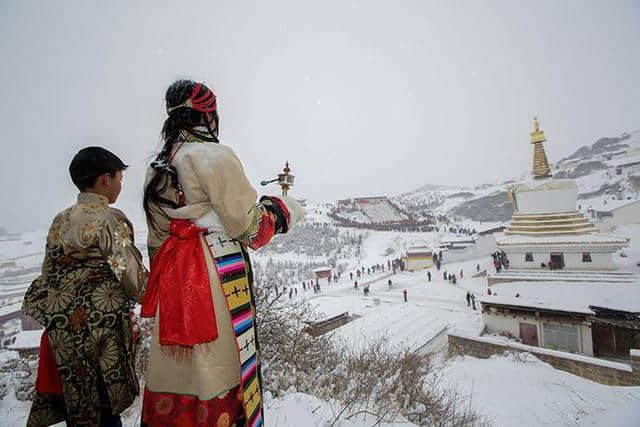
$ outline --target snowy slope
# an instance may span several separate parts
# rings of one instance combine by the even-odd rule
[[[523,360],[509,356],[495,356],[489,359],[478,359],[471,357],[459,357],[444,365],[442,375],[444,385],[457,387],[463,395],[472,396],[474,407],[479,408],[491,419],[496,427],[527,426],[567,426],[592,425],[612,427],[637,426],[640,418],[640,387],[616,387],[602,385],[556,369],[529,354]]]

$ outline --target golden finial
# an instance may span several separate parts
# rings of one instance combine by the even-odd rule
[[[540,130],[540,125],[537,117],[534,117],[534,131],[530,133],[531,137],[531,143],[544,142],[546,141],[546,139],[543,131]]]

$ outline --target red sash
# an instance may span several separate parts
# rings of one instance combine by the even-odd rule
[[[188,220],[172,219],[169,228],[170,234],[151,261],[151,270],[141,312],[141,317],[154,317],[159,303],[159,339],[162,346],[176,345],[186,347],[207,343],[216,339],[218,334],[206,262],[200,239],[200,233],[207,230],[197,226]]]
[[[51,348],[48,340],[46,328],[42,335],[40,345],[39,361],[35,388],[39,393],[56,394],[63,395],[63,390],[61,380],[57,365]]]

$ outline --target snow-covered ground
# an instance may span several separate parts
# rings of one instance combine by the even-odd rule
[[[468,290],[477,296],[486,295],[486,277],[471,277],[477,270],[492,269],[490,257],[478,259],[444,265],[441,270],[431,269],[432,281],[428,283],[426,272],[402,272],[391,276],[393,287],[388,289],[386,276],[362,277],[358,291],[353,289],[353,283],[344,275],[339,283],[323,287],[323,295],[303,294],[313,306],[328,317],[346,311],[361,317],[337,329],[334,333],[337,338],[349,343],[356,348],[383,337],[393,346],[407,346],[418,348],[428,343],[446,326],[451,331],[477,335],[482,328],[481,314],[466,306],[465,294]],[[614,387],[602,385],[556,369],[532,356],[524,362],[511,356],[496,356],[486,360],[467,357],[443,361],[439,370],[444,384],[454,387],[464,395],[470,396],[473,406],[498,426],[529,425],[604,425],[619,426],[636,425],[640,415],[640,387]],[[432,233],[413,233],[404,239],[402,234],[370,232],[363,240],[362,246],[367,260],[374,262],[390,248],[400,250],[403,241],[430,243],[437,237]],[[443,279],[442,272],[447,271],[460,276],[460,269],[465,277],[453,285]],[[291,400],[277,401],[277,415],[287,417],[286,404],[295,405]],[[640,227],[628,226],[618,234],[629,232],[633,240],[640,241]],[[363,297],[362,283],[371,281],[369,297]],[[298,397],[293,400],[304,405],[309,404],[309,397]],[[635,256],[635,245],[628,249],[629,257]],[[408,302],[404,302],[402,292],[406,288],[408,293]]]
[[[631,271],[636,273],[640,273],[640,224],[633,224],[616,227],[615,234],[626,236],[631,238],[629,247],[625,248],[619,253],[614,254],[614,261],[620,269],[627,271]]]
[[[308,426],[311,427],[324,427],[329,426],[337,414],[340,406],[336,403],[328,402],[307,394],[299,393],[293,393],[277,399],[265,399],[265,426],[292,427]],[[370,426],[375,424],[375,421],[365,416],[360,416],[350,420],[341,420],[337,425],[341,427],[351,427]],[[397,423],[389,424],[383,423],[377,425],[385,427],[411,427],[415,425],[411,423]]]
[[[390,276],[381,274],[369,280],[366,276],[359,283],[359,289],[355,290],[351,281],[343,279],[340,283],[323,287],[323,294],[309,297],[309,301],[316,309],[327,317],[346,312],[361,317],[336,330],[336,336],[357,348],[384,337],[393,346],[407,346],[413,348],[419,348],[426,344],[445,327],[465,333],[478,334],[482,329],[480,312],[466,306],[466,286],[477,293],[483,287],[474,279],[464,279],[453,285],[443,280],[442,274],[432,268],[432,281],[428,282],[426,272],[403,272]],[[363,284],[370,281],[370,292],[368,296],[363,295]],[[408,300],[405,304],[403,292],[406,288]],[[388,288],[388,279],[392,280],[392,288]]]
[[[0,400],[0,425],[9,427],[20,426],[25,426],[27,419],[31,402],[27,401],[21,401],[16,399],[13,388],[9,387],[6,398]]]
[[[486,415],[497,426],[574,426],[593,425],[610,427],[639,425],[640,415],[640,387],[616,387],[602,385],[556,369],[534,357],[529,355],[521,359],[510,356],[495,356],[488,359],[479,359],[471,357],[458,357],[444,364],[442,373],[443,385],[456,387],[460,393],[472,397],[472,405]]]
[[[410,247],[432,244],[446,234],[442,233],[410,233],[349,230],[353,235],[362,237],[358,255],[348,252],[349,258],[336,260],[348,266],[339,282],[328,285],[325,279],[321,281],[322,293],[304,292],[297,282],[298,295],[292,298],[292,303],[304,299],[324,318],[347,311],[358,318],[332,332],[333,336],[357,349],[371,341],[386,337],[391,346],[406,346],[440,351],[446,342],[441,333],[444,329],[474,335],[482,329],[480,306],[476,300],[478,311],[467,306],[465,296],[468,290],[477,296],[486,295],[486,277],[473,277],[477,269],[493,271],[490,257],[443,265],[441,271],[431,268],[432,280],[428,283],[426,271],[400,273],[388,276],[387,260],[397,258]],[[437,370],[443,385],[454,387],[462,394],[471,398],[471,405],[498,426],[540,426],[553,425],[624,426],[640,424],[640,387],[614,387],[601,385],[556,369],[532,357],[525,359],[502,356],[489,359],[462,357],[449,360],[443,357],[436,358],[440,364]],[[338,403],[325,401],[309,395],[294,393],[277,398],[265,396],[266,426],[325,426],[334,416]],[[20,268],[34,267],[41,262],[45,231],[23,234],[23,240],[0,243],[0,261],[15,261]],[[623,269],[640,272],[636,264],[640,259],[640,225],[618,227],[616,234],[631,237],[631,246],[623,251],[627,257],[615,256],[616,263]],[[10,389],[7,397],[0,401],[0,426],[24,425],[30,402],[17,401]],[[317,257],[264,251],[254,254],[254,260],[261,262],[269,258],[276,260],[317,261]],[[384,263],[386,271],[360,277],[357,291],[348,273],[358,267]],[[328,208],[322,205],[311,205],[307,222],[332,226],[334,222],[326,216]],[[373,424],[372,420],[356,418],[339,423],[345,427],[365,426]],[[137,425],[139,419],[135,408],[125,420],[125,425]],[[444,271],[457,274],[458,280],[455,286],[442,278]],[[468,228],[479,228],[481,224],[468,221],[457,225]],[[2,381],[10,384],[13,380],[10,373],[3,373]],[[370,287],[370,293],[366,298],[361,289],[366,282]],[[23,287],[7,284],[7,291]],[[406,288],[409,301],[404,302],[403,292]],[[145,234],[139,230],[138,243]],[[437,337],[439,346],[430,346]],[[388,279],[392,279],[392,288],[388,288]],[[393,427],[412,425],[397,423]]]

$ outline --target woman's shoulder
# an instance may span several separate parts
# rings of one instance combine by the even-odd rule
[[[183,147],[180,148],[175,158],[178,162],[182,159],[190,158],[192,160],[202,160],[206,159],[213,162],[230,160],[231,159],[237,159],[236,154],[230,146],[218,143],[195,143],[185,143]]]

